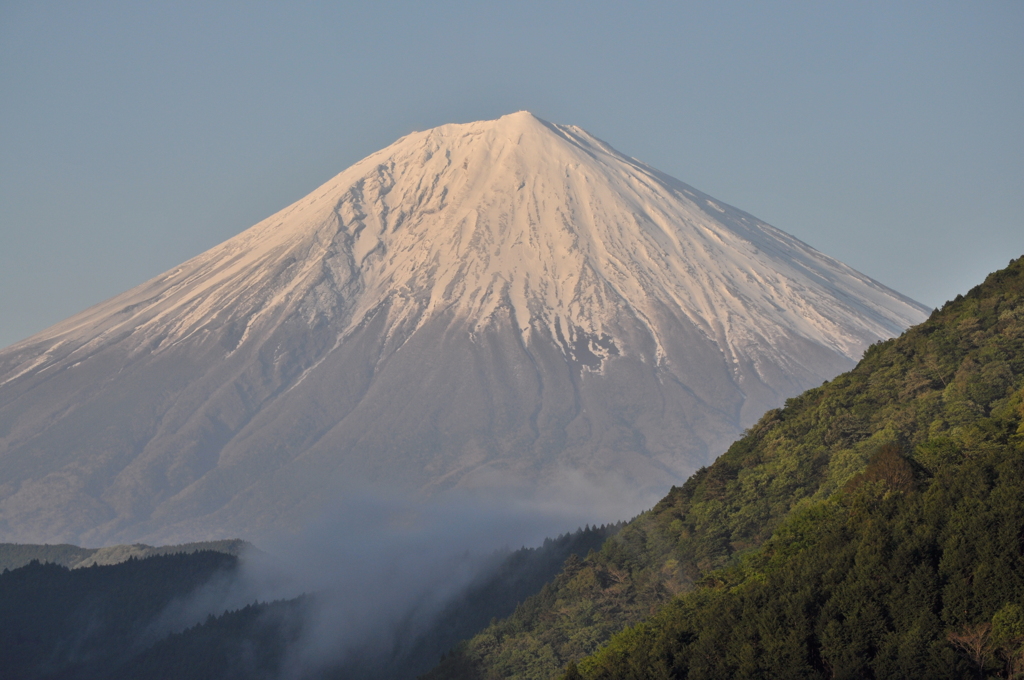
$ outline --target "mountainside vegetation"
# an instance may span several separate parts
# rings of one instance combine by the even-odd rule
[[[93,678],[116,680],[150,680],[154,678],[172,678],[176,680],[276,680],[285,675],[283,668],[290,646],[296,643],[302,633],[309,599],[305,596],[266,603],[257,602],[217,616],[209,615],[206,620],[180,632],[172,633],[139,652],[123,665]],[[297,674],[301,678],[328,678],[335,677],[325,672]]]
[[[159,618],[172,602],[186,597],[218,576],[229,577],[237,567],[236,556],[212,551],[158,556],[142,560],[132,558],[117,565],[97,566],[72,570],[58,564],[33,562],[21,568],[0,572],[0,676],[7,678],[86,678],[117,677],[121,666],[130,661],[137,652],[161,637]]]
[[[442,610],[424,631],[406,630],[397,636],[401,642],[388,659],[373,658],[358,667],[348,664],[339,677],[367,680],[401,680],[415,677],[436,665],[445,652],[460,641],[471,637],[497,619],[506,617],[513,613],[519,604],[535,594],[560,572],[566,560],[580,559],[597,548],[622,528],[623,523],[583,528],[548,539],[536,548],[522,548],[507,554],[496,554],[497,566],[487,570],[468,588]]]
[[[560,575],[509,617],[458,646],[426,678],[551,678],[564,668],[565,678],[774,677],[965,677],[1019,673],[1024,639],[1024,460],[1024,429],[1024,258],[1020,258],[900,337],[871,347],[856,368],[768,413],[712,465],[696,474],[583,560],[569,560]]]

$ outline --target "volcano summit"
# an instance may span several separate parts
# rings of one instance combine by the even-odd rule
[[[866,347],[926,318],[927,309],[750,216],[618,152],[577,127],[553,125],[522,111],[494,120],[415,132],[350,167],[304,198],[239,235],[156,278],[0,352],[0,541],[177,542],[229,535],[249,538],[294,520],[352,485],[375,484],[434,495],[453,487],[512,487],[534,491],[575,481],[643,502],[710,461],[768,408],[853,366]]]

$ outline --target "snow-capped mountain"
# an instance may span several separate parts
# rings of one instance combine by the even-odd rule
[[[628,497],[661,492],[710,460],[766,409],[852,366],[867,346],[924,319],[928,310],[790,236],[620,153],[577,127],[553,125],[522,111],[494,120],[415,132],[350,167],[306,197],[241,234],[156,278],[0,352],[0,540],[104,542],[193,540],[230,535],[250,537],[290,521],[354,484],[381,484],[430,494],[452,487],[513,486],[529,489],[581,480]]]

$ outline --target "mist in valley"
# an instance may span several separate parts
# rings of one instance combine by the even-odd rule
[[[176,631],[249,604],[303,599],[282,621],[280,611],[268,612],[266,626],[275,626],[288,642],[278,670],[281,680],[314,677],[325,672],[331,677],[386,678],[420,664],[419,672],[430,669],[423,660],[448,650],[428,648],[440,638],[422,641],[442,615],[459,617],[452,608],[457,603],[472,607],[473,590],[498,579],[505,561],[515,549],[539,547],[545,539],[571,533],[582,527],[627,520],[651,499],[618,502],[609,489],[597,488],[578,475],[561,473],[558,493],[496,488],[457,490],[429,498],[393,490],[365,488],[340,490],[333,501],[292,529],[262,536],[242,557],[237,572],[229,579],[217,578],[186,599],[171,604],[152,628],[149,638]]]

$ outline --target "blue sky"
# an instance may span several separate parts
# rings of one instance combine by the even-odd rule
[[[801,2],[613,3],[609,2],[407,3],[10,2],[0,2],[0,346],[6,346],[198,254],[301,197],[355,161],[413,130],[489,118],[525,108],[553,122],[580,125],[617,148],[760,218],[921,302],[938,306],[1024,251],[1024,2]]]

